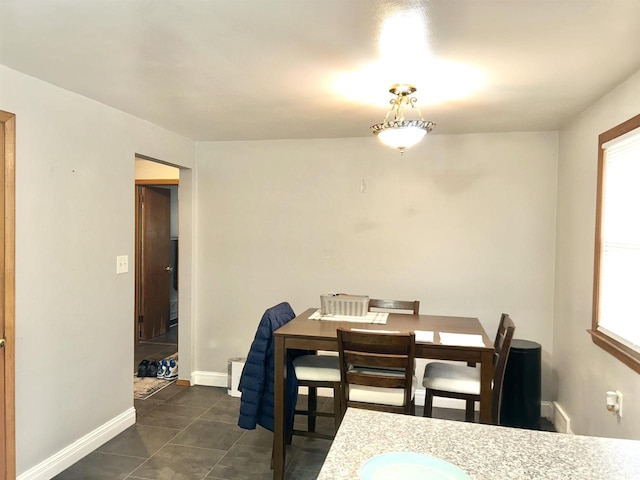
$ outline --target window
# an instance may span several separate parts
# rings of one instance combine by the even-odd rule
[[[633,369],[640,373],[640,114],[624,123],[600,135],[599,139],[594,282],[593,313],[592,328],[589,332],[594,342]]]

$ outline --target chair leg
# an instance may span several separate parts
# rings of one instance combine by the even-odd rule
[[[432,390],[426,389],[425,394],[425,404],[424,406],[423,417],[432,417],[433,394]]]
[[[416,399],[412,398],[410,404],[410,410],[408,414],[414,416],[415,416],[415,400]]]
[[[334,386],[333,393],[333,397],[334,403],[333,407],[334,415],[334,422],[336,434],[338,430],[341,422],[342,413],[341,394],[339,383],[338,385]]]
[[[317,402],[317,387],[308,387],[308,432],[315,432],[316,422]]]
[[[348,405],[349,400],[348,397],[348,385],[341,385],[340,391],[341,397],[340,406],[341,408],[339,416],[341,422],[346,412]]]
[[[475,404],[474,400],[467,399],[466,401],[465,416],[465,421],[468,422],[473,422],[474,420],[474,410]]]
[[[272,452],[270,464],[270,469],[272,470],[274,469],[275,451],[275,447],[276,446],[272,445]]]

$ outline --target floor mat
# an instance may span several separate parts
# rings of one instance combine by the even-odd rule
[[[144,400],[150,397],[167,386],[173,384],[176,380],[169,381],[161,378],[153,377],[138,377],[136,372],[134,375],[134,399],[140,400]],[[176,353],[165,358],[170,359],[178,360],[178,354]]]
[[[175,380],[169,381],[152,377],[136,377],[134,379],[134,399],[144,400],[171,384],[175,383]]]

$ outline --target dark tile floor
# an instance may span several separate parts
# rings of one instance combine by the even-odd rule
[[[135,424],[55,477],[55,480],[112,480],[116,479],[175,480],[259,480],[272,478],[271,463],[272,433],[260,427],[249,431],[237,427],[240,399],[227,396],[227,389],[201,386],[183,387],[171,384],[145,400],[133,400],[138,417]],[[287,451],[286,479],[291,480],[316,480],[332,441],[295,436]],[[136,345],[136,366],[142,358],[157,359],[176,352],[177,346],[171,337],[166,337]],[[434,408],[434,417],[463,421],[464,411]],[[322,417],[317,420],[317,430],[324,433],[333,433],[333,419]],[[319,407],[330,412],[332,407],[332,399],[320,398]],[[298,416],[296,428],[305,430],[304,418]],[[549,421],[543,421],[543,429],[553,430]],[[422,415],[422,407],[417,407],[416,415]],[[306,397],[301,396],[299,402],[306,403]]]
[[[136,400],[137,423],[57,476],[55,480],[102,480],[125,479],[180,480],[216,479],[221,480],[260,480],[273,478],[270,468],[272,433],[259,427],[250,431],[240,429],[237,425],[239,399],[227,395],[226,389],[200,386],[186,387],[171,385],[145,400]],[[292,443],[288,448],[286,475],[287,480],[311,480],[317,477],[331,444],[329,440],[316,439],[294,436]],[[464,410],[435,409],[434,416],[455,420],[464,420]],[[331,418],[318,418],[317,430],[328,434],[334,430]],[[330,398],[321,398],[320,408],[330,410],[333,406]],[[552,430],[551,424],[545,420],[543,428]],[[416,415],[422,415],[422,407],[417,407]],[[305,429],[303,424],[297,424],[296,428]],[[302,395],[299,401],[306,402],[306,398]],[[300,416],[297,422],[305,422]]]
[[[57,476],[56,480],[81,480],[143,479],[166,480],[212,479],[231,480],[269,479],[273,476],[270,468],[272,433],[259,427],[251,432],[237,427],[239,399],[227,395],[226,389],[200,386],[186,387],[171,385],[145,400],[136,400],[137,423]],[[288,450],[287,479],[303,480],[316,478],[330,446],[330,441],[295,436]],[[324,432],[331,428],[331,419],[320,418],[317,429]],[[330,399],[322,399],[322,408],[332,408]]]

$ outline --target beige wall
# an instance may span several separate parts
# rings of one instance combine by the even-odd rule
[[[593,274],[598,134],[640,113],[640,72],[584,112],[560,133],[559,154],[557,263],[555,301],[554,344],[554,373],[557,377],[558,401],[571,420],[571,428],[574,433],[640,439],[640,376],[593,343],[586,330],[591,327]],[[624,395],[623,418],[619,419],[606,411],[605,394],[607,390],[620,390]]]
[[[543,347],[543,399],[560,401],[577,433],[639,438],[640,426],[639,376],[593,345],[585,331],[590,324],[597,135],[640,111],[640,73],[592,107],[561,132],[559,158],[556,132],[455,135],[432,135],[402,156],[370,138],[324,140],[202,143],[197,148],[193,142],[108,107],[0,66],[0,108],[17,114],[16,391],[17,460],[18,474],[47,462],[64,449],[132,407],[131,367],[133,360],[133,275],[115,275],[115,256],[125,254],[133,258],[133,209],[134,155],[141,154],[180,166],[180,324],[181,378],[195,370],[225,373],[227,358],[246,355],[263,309],[287,299],[297,312],[318,304],[320,292],[341,291],[421,301],[423,313],[478,316],[488,331],[494,331],[501,311],[509,312],[518,324],[517,337],[539,341]],[[604,391],[617,388],[625,394],[625,417],[619,422],[604,411]],[[366,180],[367,192],[360,193],[361,181]],[[556,244],[556,199],[558,207]]]
[[[197,281],[199,286],[195,370],[225,373],[227,358],[246,355],[263,310],[281,301],[289,301],[297,313],[319,304],[319,294],[330,291],[348,292],[379,297],[420,300],[422,313],[476,316],[493,335],[502,312],[511,313],[517,325],[517,336],[542,343],[544,359],[544,399],[551,399],[550,366],[552,352],[553,282],[555,251],[557,136],[555,132],[461,135],[432,135],[402,156],[372,138],[202,143],[198,145]],[[360,193],[361,181],[366,180],[367,192]]]
[[[157,162],[136,158],[135,161],[135,176],[136,180],[153,180],[168,179],[172,180],[179,179],[180,175],[180,170],[177,168],[169,165],[165,165]]]
[[[195,151],[194,142],[96,102],[0,66],[0,108],[15,113],[17,126],[16,203],[16,443],[18,475],[30,471],[29,478],[48,478],[83,449],[76,444],[76,454],[65,449],[82,438],[91,446],[87,434],[110,430],[107,423],[132,411],[133,403],[134,201],[134,156],[138,153],[189,168],[193,166]],[[115,273],[117,255],[129,255],[130,273],[121,275]],[[185,228],[191,229],[189,212],[184,214]]]

